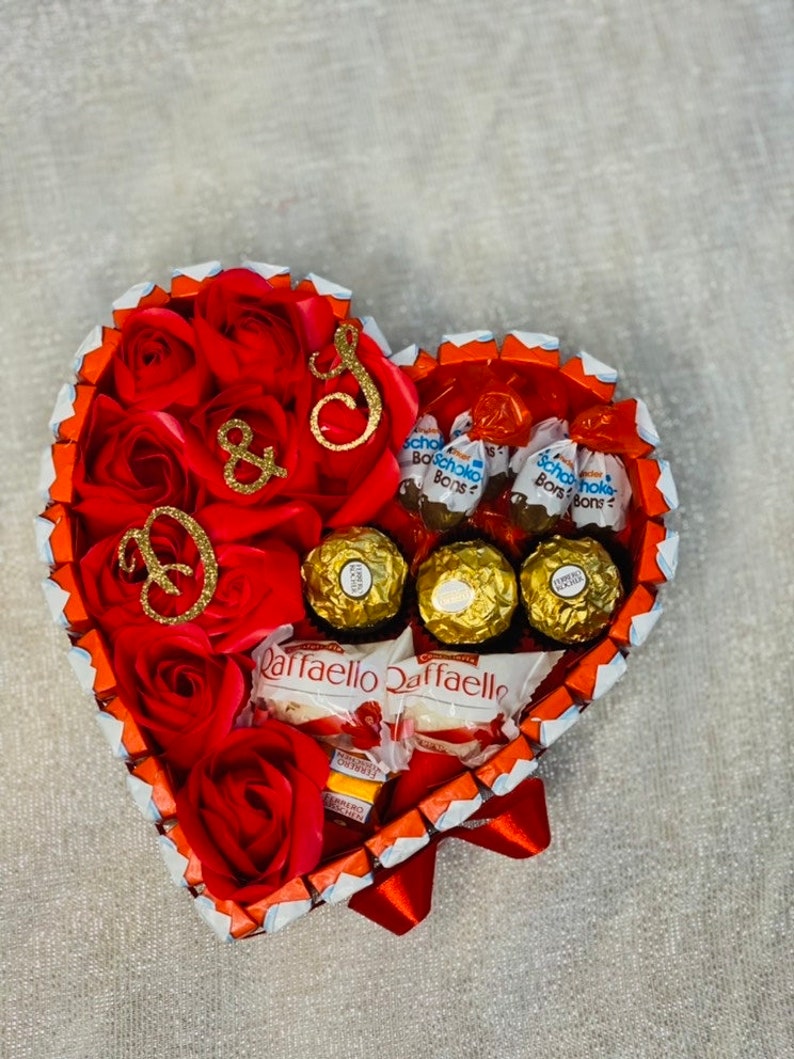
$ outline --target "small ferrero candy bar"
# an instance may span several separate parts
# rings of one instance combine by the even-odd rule
[[[570,540],[555,535],[544,542],[524,561],[520,577],[522,596],[530,625],[545,636],[564,644],[582,643],[596,637],[608,624],[623,593],[619,572],[606,550],[596,541],[590,538]]]
[[[302,565],[302,575],[306,597],[314,612],[333,627],[340,630],[373,629],[394,617],[400,609],[408,566],[395,544],[380,531],[369,527],[355,527],[332,533],[308,554]]]
[[[518,590],[514,571],[504,556],[493,546],[483,541],[451,543],[436,550],[420,567],[417,579],[417,591],[420,614],[428,630],[440,641],[447,644],[469,644],[480,643],[507,631],[518,601]]]
[[[398,457],[401,480],[398,489],[397,497],[406,509],[413,512],[418,511],[422,485],[428,468],[435,454],[443,448],[443,437],[435,417],[426,413],[418,419],[413,430],[404,443]]]
[[[517,474],[510,496],[510,520],[525,533],[540,534],[550,531],[569,506],[577,483],[577,445],[568,436],[567,425],[563,420],[551,419],[539,423],[525,449],[516,451],[512,459],[512,466]]]
[[[367,825],[371,820],[377,801],[388,775],[372,761],[362,754],[355,754],[336,748],[330,755],[330,773],[323,792],[323,801],[328,814],[347,824]]]
[[[625,527],[632,493],[628,475],[622,461],[616,456],[580,448],[578,456],[578,477],[570,508],[570,515],[575,526],[580,529],[606,529],[618,532]]]

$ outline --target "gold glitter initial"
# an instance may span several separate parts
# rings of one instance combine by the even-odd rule
[[[152,509],[142,529],[130,529],[123,536],[118,547],[118,560],[121,571],[132,574],[136,567],[135,557],[127,558],[127,552],[130,542],[135,542],[143,559],[148,574],[141,591],[141,605],[148,618],[165,625],[174,625],[191,621],[202,613],[213,597],[218,579],[218,564],[208,536],[200,525],[189,515],[177,508],[170,506],[162,506]],[[150,587],[155,584],[167,595],[179,595],[180,591],[168,575],[172,571],[195,577],[195,572],[185,563],[161,563],[154,551],[150,538],[152,525],[157,518],[165,515],[179,523],[192,539],[199,553],[203,569],[203,585],[201,593],[193,605],[181,615],[173,616],[162,615],[152,607],[149,598]]]
[[[334,344],[341,363],[328,372],[321,372],[316,366],[316,352],[311,355],[308,366],[317,379],[328,380],[337,377],[345,370],[349,370],[358,383],[367,403],[368,413],[367,425],[363,433],[351,442],[339,444],[328,441],[323,434],[319,422],[320,411],[331,401],[340,401],[351,410],[356,409],[356,401],[350,394],[342,392],[328,394],[315,405],[311,413],[310,426],[315,439],[324,447],[333,451],[347,451],[362,445],[373,435],[379,424],[382,414],[382,400],[376,385],[356,355],[359,335],[357,329],[350,323],[338,325],[334,337]]]
[[[264,487],[272,476],[287,477],[287,470],[276,464],[273,447],[266,447],[261,457],[251,452],[249,447],[253,439],[253,430],[243,419],[229,419],[218,429],[217,440],[220,447],[231,455],[224,468],[224,480],[228,487],[241,494],[251,495]],[[240,461],[259,467],[261,473],[257,479],[250,483],[242,483],[235,478],[235,469]],[[234,430],[239,431],[242,435],[240,443],[236,444],[229,441],[229,433]]]

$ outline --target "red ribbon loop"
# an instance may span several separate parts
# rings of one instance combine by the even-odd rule
[[[398,935],[405,934],[427,916],[431,908],[437,846],[444,838],[455,837],[511,858],[527,858],[542,852],[551,841],[543,784],[539,778],[529,778],[508,795],[490,799],[468,822],[449,832],[435,834],[429,845],[401,864],[377,873],[373,884],[349,899],[349,907]],[[492,815],[497,805],[499,812]]]

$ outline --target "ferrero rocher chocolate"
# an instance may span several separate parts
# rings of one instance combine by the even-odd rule
[[[482,541],[454,543],[440,548],[431,554],[420,567],[417,579],[417,591],[420,614],[428,630],[440,641],[447,644],[471,644],[483,642],[506,631],[518,602],[518,591],[514,571],[503,555],[494,547]]]
[[[338,630],[371,629],[383,624],[396,615],[400,608],[408,566],[394,543],[378,530],[368,527],[355,527],[350,529],[333,532],[308,554],[302,565],[302,575],[307,601],[318,616]]]
[[[622,594],[620,575],[614,563],[602,545],[590,538],[571,540],[556,535],[543,543],[523,562],[520,578],[522,596],[530,625],[543,634],[561,643],[574,644],[589,641],[606,627]]]

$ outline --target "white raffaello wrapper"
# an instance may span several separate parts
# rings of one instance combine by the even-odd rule
[[[411,750],[404,736],[399,704],[392,701],[387,692],[387,675],[390,665],[400,663],[414,652],[412,633],[408,627],[398,638],[369,644],[343,644],[330,640],[292,640],[292,626],[285,625],[274,631],[254,650],[252,656],[255,664],[250,709],[243,723],[256,723],[257,711],[266,711],[267,715],[299,728],[309,735],[342,749],[363,752],[386,772],[399,771],[407,767]]]
[[[571,503],[570,512],[573,521],[577,528],[594,528],[607,529],[618,532],[625,527],[632,493],[628,475],[620,458],[606,453],[591,451],[580,446],[578,457],[578,480]]]
[[[565,652],[529,652],[513,654],[483,654],[437,651],[407,658],[389,665],[388,688],[391,712],[403,717],[416,748],[455,755],[471,768],[489,759],[501,745],[517,736],[518,729],[514,719]]]

